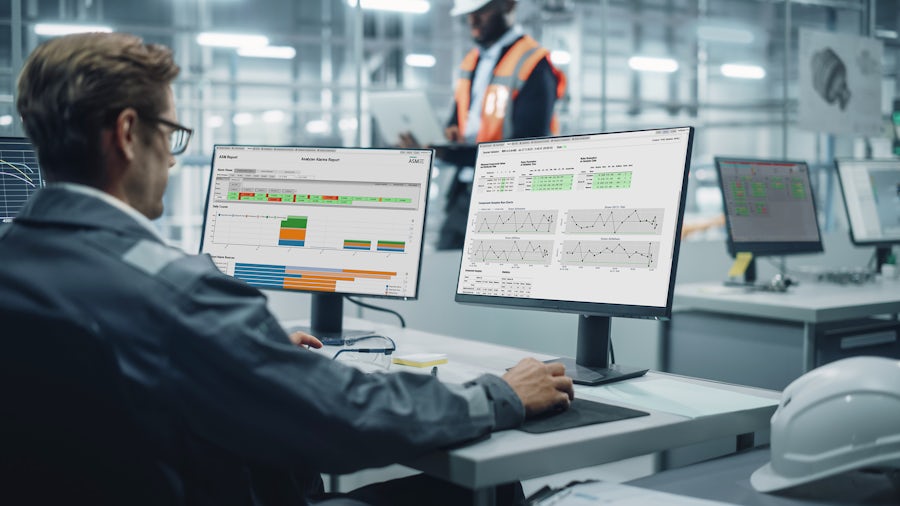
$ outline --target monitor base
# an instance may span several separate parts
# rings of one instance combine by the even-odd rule
[[[289,334],[296,331],[301,331],[311,335],[317,338],[326,346],[341,346],[345,345],[347,341],[357,337],[372,335],[374,332],[370,330],[353,330],[329,331],[325,331],[314,329],[308,326],[295,326],[288,329]]]
[[[575,360],[570,358],[561,358],[547,361],[544,363],[553,363],[557,362],[565,364],[566,374],[572,378],[575,384],[592,386],[611,383],[627,379],[639,377],[647,373],[649,369],[644,369],[613,364],[606,368],[600,368],[588,367],[577,364]]]

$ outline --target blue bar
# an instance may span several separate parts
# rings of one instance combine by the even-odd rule
[[[293,240],[285,240],[281,239],[277,242],[279,246],[297,246],[301,247],[305,245],[305,241]]]
[[[284,266],[265,264],[236,263],[235,266],[236,269],[243,268],[248,268],[261,269],[268,270],[274,272],[284,272],[287,267]]]
[[[356,250],[369,251],[370,247],[350,246],[344,246],[343,249],[348,250]]]

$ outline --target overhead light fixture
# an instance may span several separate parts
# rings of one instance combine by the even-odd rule
[[[202,32],[197,35],[196,39],[197,43],[204,46],[230,48],[255,47],[267,46],[269,42],[268,37],[260,35],[217,32]]]
[[[552,63],[559,65],[568,65],[571,61],[571,55],[568,51],[560,50],[553,50],[550,54],[550,59]]]
[[[86,33],[99,32],[108,33],[114,31],[111,27],[103,25],[62,24],[60,23],[38,23],[34,25],[34,34],[45,36],[59,36],[80,33]]]
[[[679,67],[678,62],[673,59],[669,58],[635,56],[628,59],[628,64],[631,69],[639,71],[671,73],[677,71]]]
[[[232,120],[233,124],[239,126],[248,125],[253,123],[253,118],[252,114],[248,113],[237,113],[233,115]]]
[[[430,11],[430,3],[425,0],[361,0],[361,8],[368,10],[377,10],[397,12],[420,14]],[[355,8],[357,5],[357,0],[347,0],[349,5]]]
[[[11,125],[13,121],[13,117],[10,115],[4,115],[0,116],[0,126],[7,126]]]
[[[427,54],[410,54],[405,57],[405,63],[410,66],[415,67],[429,68],[434,66],[436,63],[436,59],[433,55]]]
[[[207,123],[207,127],[213,129],[218,128],[224,125],[224,120],[221,116],[217,115],[213,115],[208,118]]]
[[[308,133],[313,134],[326,134],[330,132],[330,128],[329,123],[323,120],[311,120],[306,124],[305,128]]]
[[[338,123],[340,131],[351,131],[357,129],[357,122],[356,118],[341,118]]]
[[[728,77],[746,79],[762,79],[766,76],[766,72],[764,68],[756,65],[736,64],[723,64],[720,68],[722,74]]]
[[[296,51],[293,47],[287,46],[264,46],[260,47],[241,47],[237,49],[238,55],[245,57],[267,58],[278,59],[292,59],[296,56]]]
[[[898,33],[896,30],[888,29],[876,29],[875,32],[876,37],[890,39],[898,39]]]
[[[283,110],[269,110],[262,113],[262,117],[263,123],[274,124],[280,123],[284,121],[286,116]]]
[[[749,44],[753,42],[755,38],[753,32],[747,29],[709,25],[702,25],[697,28],[697,35],[699,39],[707,41],[721,42],[739,44]]]

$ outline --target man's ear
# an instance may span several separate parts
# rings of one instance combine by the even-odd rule
[[[135,145],[138,141],[138,115],[135,109],[129,107],[122,110],[117,117],[113,134],[113,140],[114,148],[126,161],[134,161],[136,154],[135,149]]]

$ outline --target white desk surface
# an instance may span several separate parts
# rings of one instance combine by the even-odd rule
[[[637,406],[627,406],[650,412],[649,416],[540,434],[531,434],[515,430],[496,432],[487,440],[457,449],[434,452],[403,464],[471,489],[480,489],[492,486],[630,458],[695,443],[768,429],[770,418],[776,408],[768,406],[693,418],[648,409]],[[486,372],[502,375],[506,369],[529,355],[543,361],[555,357],[531,353],[523,350],[345,318],[345,327],[349,329],[371,329],[393,338],[397,344],[397,353],[433,352],[447,354],[450,362],[439,367],[438,377],[446,381],[461,383]],[[779,392],[651,372],[645,377],[628,381],[648,381],[660,377],[777,400],[781,397]],[[416,369],[394,365],[391,371]]]
[[[730,314],[735,314],[810,323],[832,322],[881,314],[895,314],[900,312],[900,282],[893,280],[858,285],[850,284],[842,285],[831,283],[809,281],[790,287],[787,292],[748,291],[739,287],[727,287],[720,283],[696,283],[676,285],[674,299],[674,310],[698,309]]]

